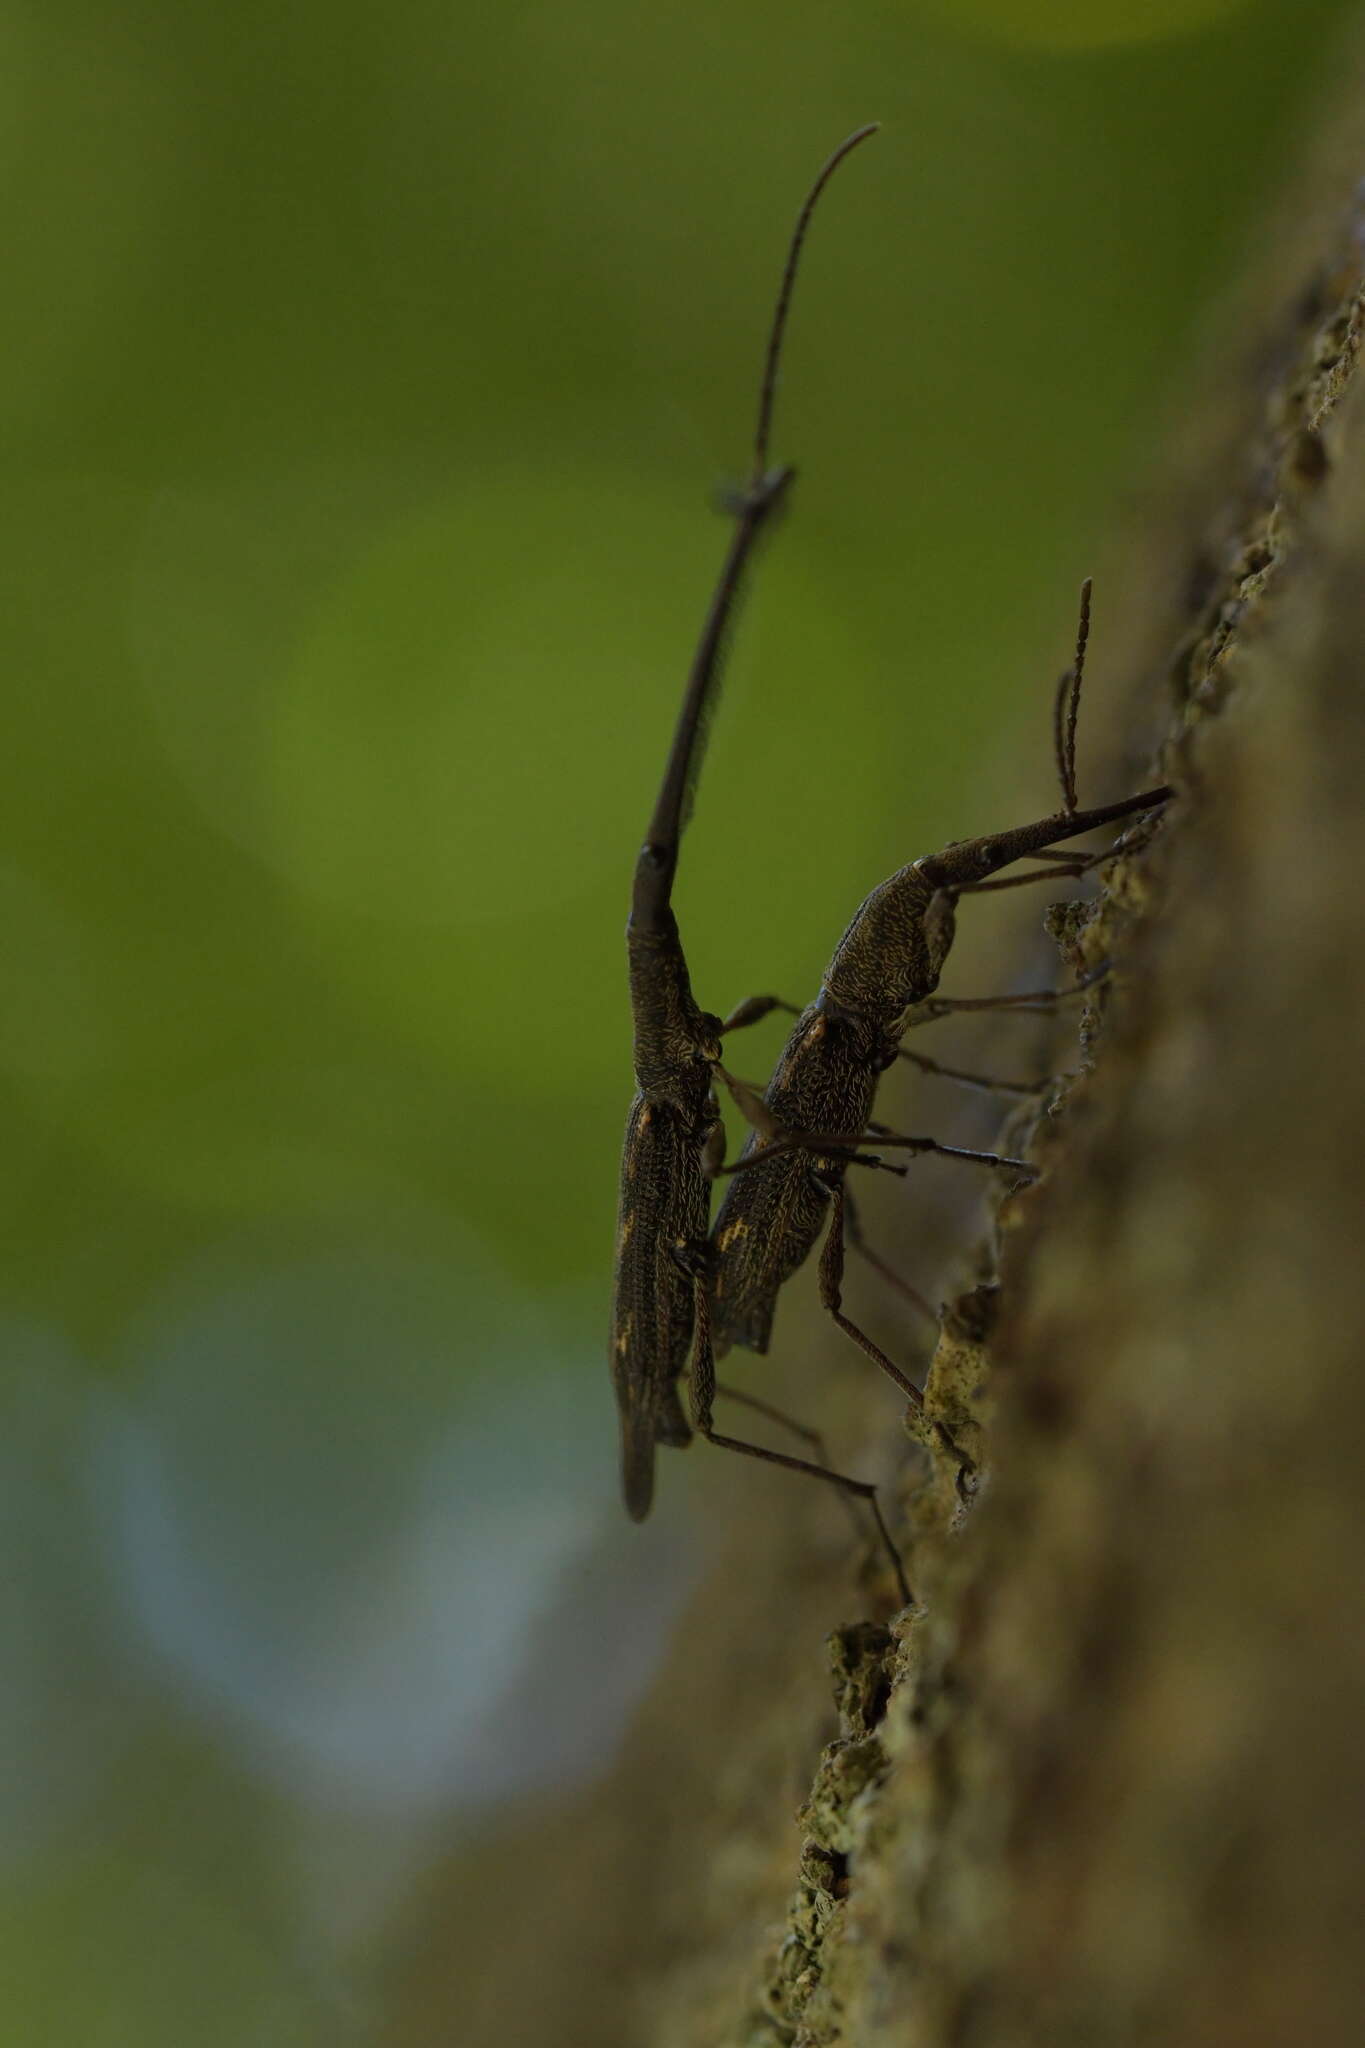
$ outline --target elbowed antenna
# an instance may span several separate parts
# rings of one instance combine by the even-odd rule
[[[636,867],[632,921],[637,928],[660,924],[669,908],[679,845],[702,757],[707,722],[718,685],[724,641],[748,561],[759,534],[780,505],[795,472],[789,467],[768,470],[768,452],[780,365],[797,270],[813,212],[824,189],[840,163],[880,125],[870,122],[845,139],[823,166],[803,203],[789,244],[765,355],[755,436],[753,470],[737,507],[738,524],[717,582],[694,658],[657,801]]]

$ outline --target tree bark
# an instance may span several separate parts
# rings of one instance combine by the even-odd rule
[[[1078,2048],[1356,2042],[1365,2026],[1361,1907],[1365,1694],[1359,1560],[1365,1553],[1361,1029],[1365,1013],[1365,394],[1356,388],[1361,306],[1358,214],[1298,309],[1226,545],[1196,557],[1190,622],[1171,673],[1176,705],[1161,764],[1183,793],[1142,851],[1115,864],[1094,915],[1055,920],[1075,966],[1114,960],[1092,1070],[1038,1122],[1033,1145],[1046,1179],[1003,1209],[999,1279],[955,1304],[930,1379],[928,1409],[960,1434],[975,1421],[990,1481],[964,1524],[945,1473],[918,1494],[917,1608],[880,1638],[844,1636],[843,1736],[826,1754],[806,1816],[809,1836],[790,1933],[767,1979],[768,2013],[732,2039],[881,2048]]]

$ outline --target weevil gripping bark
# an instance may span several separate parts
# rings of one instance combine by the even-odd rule
[[[800,253],[815,205],[838,164],[876,129],[873,123],[849,136],[823,167],[798,216],[781,281],[765,360],[750,481],[734,502],[736,525],[697,648],[654,813],[637,861],[627,937],[634,1030],[635,1097],[627,1121],[620,1186],[611,1362],[621,1426],[623,1490],[630,1515],[642,1520],[652,1502],[656,1445],[684,1445],[691,1435],[677,1387],[693,1348],[693,1422],[699,1432],[720,1446],[820,1478],[869,1501],[905,1599],[909,1591],[871,1486],[811,1460],[792,1457],[714,1431],[711,1410],[716,1387],[706,1338],[710,1187],[721,1160],[723,1133],[712,1079],[721,1069],[721,1037],[747,1020],[737,1015],[726,1023],[695,1002],[671,899],[681,835],[699,768],[707,717],[718,689],[723,645],[756,543],[785,500],[794,472],[768,466],[768,450],[780,358]]]
[[[732,1091],[753,1127],[715,1222],[710,1331],[718,1357],[735,1344],[766,1352],[779,1290],[809,1255],[829,1216],[829,1233],[820,1272],[822,1302],[842,1328],[918,1406],[921,1395],[903,1372],[841,1310],[845,1197],[843,1182],[849,1164],[879,1164],[882,1151],[934,1152],[1031,1176],[1028,1163],[868,1127],[880,1075],[902,1054],[901,1040],[910,1025],[955,1008],[994,1007],[993,999],[956,1005],[934,994],[954,936],[959,897],[994,885],[989,879],[1020,858],[1049,855],[1062,841],[1163,805],[1174,792],[1165,784],[1084,812],[1076,804],[1075,739],[1092,593],[1085,582],[1075,655],[1059,686],[1054,709],[1054,741],[1063,801],[1059,810],[1023,826],[950,845],[903,867],[872,891],[854,913],[826,970],[819,994],[798,1017],[761,1102],[745,1089]],[[1083,871],[1100,856],[1063,856],[1016,881],[1054,880]],[[740,1007],[746,1023],[787,1003],[758,996]],[[1040,991],[1027,998],[996,998],[999,1005],[1022,1007],[1062,991]]]

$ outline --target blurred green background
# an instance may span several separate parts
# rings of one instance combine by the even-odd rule
[[[697,994],[721,1011],[757,988],[807,995],[853,904],[894,863],[994,822],[962,793],[1006,787],[1026,812],[1051,801],[1043,703],[1071,638],[1074,593],[1143,473],[1174,378],[1310,129],[1344,5],[956,0],[921,5],[600,7],[88,6],[49,0],[0,12],[0,125],[6,281],[3,835],[6,1443],[5,1746],[0,2039],[24,2048],[378,2039],[385,2019],[364,1971],[432,1856],[535,1787],[570,1785],[605,1762],[691,1570],[684,1472],[647,1531],[619,1521],[604,1343],[619,1134],[630,1087],[622,934],[631,870],[725,531],[708,501],[745,464],[763,334],[795,206],[832,144],[869,117],[885,130],[842,171],[816,224],[795,312],[774,448],[801,476],[742,621],[678,890]],[[560,1676],[553,1728],[520,1687],[530,1640]],[[1104,591],[1097,593],[1094,688],[1104,691]]]

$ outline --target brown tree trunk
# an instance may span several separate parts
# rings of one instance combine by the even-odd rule
[[[1365,1635],[1362,1631],[1365,1415],[1365,1088],[1360,1077],[1365,990],[1365,392],[1355,387],[1360,313],[1359,217],[1299,308],[1230,544],[1193,562],[1201,592],[1173,674],[1177,703],[1163,764],[1184,793],[1146,850],[1116,866],[1094,919],[1065,934],[1076,965],[1115,960],[1094,1068],[1035,1136],[1046,1183],[1009,1203],[999,1287],[965,1297],[940,1349],[929,1402],[951,1424],[993,1402],[988,1487],[971,1515],[915,1561],[924,1606],[879,1646],[848,1644],[890,1679],[887,1706],[868,1733],[866,1670],[816,1788],[796,1933],[770,1977],[771,2021],[735,2038],[878,2048],[1334,2043],[1365,2037],[1361,1922],[1365,1860]]]

